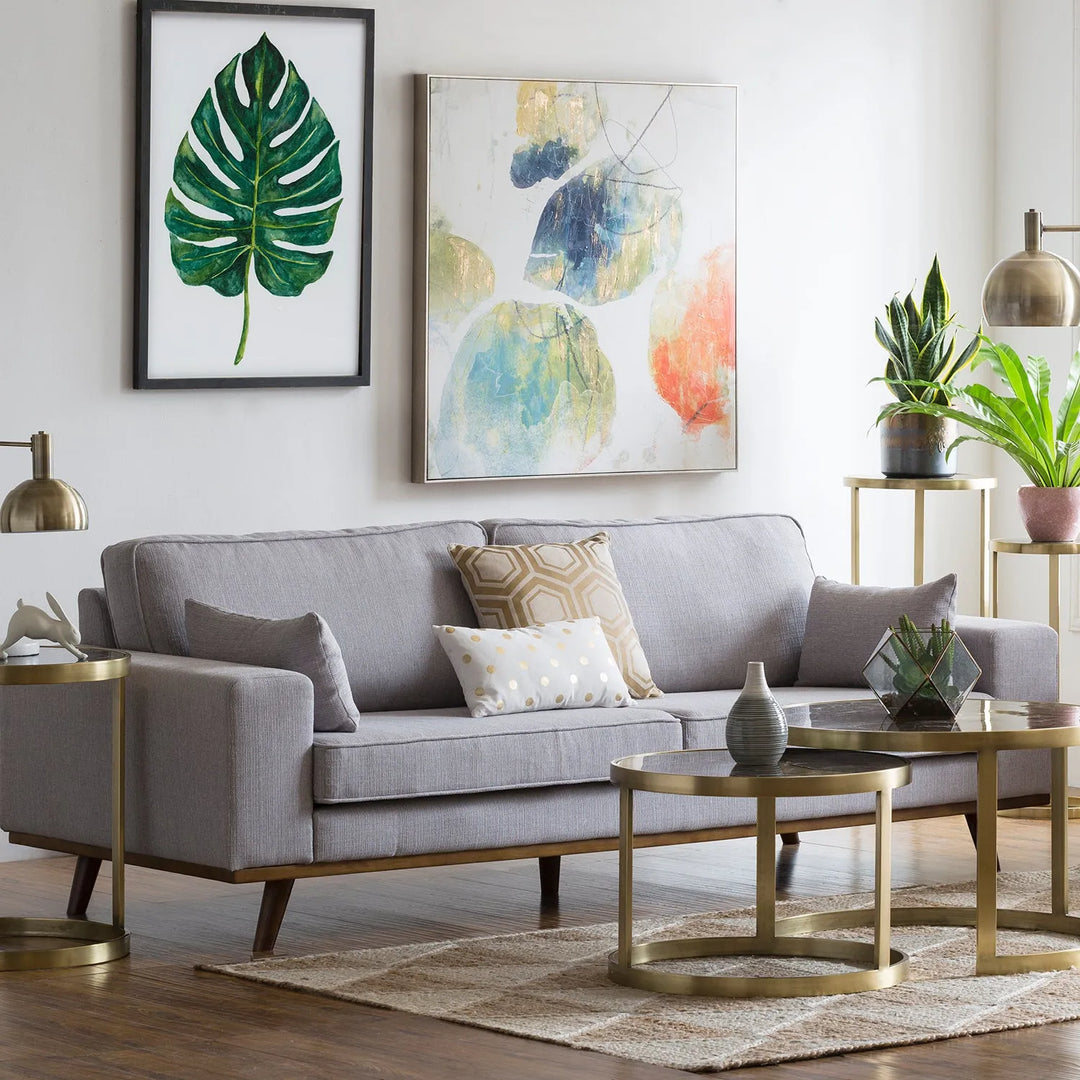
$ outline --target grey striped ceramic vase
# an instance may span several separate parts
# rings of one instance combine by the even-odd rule
[[[765,679],[764,664],[760,662],[749,662],[743,690],[731,708],[726,721],[726,747],[737,764],[775,766],[787,747],[787,724],[784,712],[772,695]]]

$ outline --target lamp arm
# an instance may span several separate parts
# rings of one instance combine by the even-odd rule
[[[1030,252],[1042,251],[1042,234],[1048,232],[1060,233],[1080,231],[1080,225],[1043,225],[1041,212],[1030,208],[1024,215],[1025,251]]]
[[[39,431],[31,435],[30,442],[0,442],[0,447],[9,447],[30,448],[32,452],[33,466],[33,478],[38,479],[52,479],[51,436],[48,432]]]

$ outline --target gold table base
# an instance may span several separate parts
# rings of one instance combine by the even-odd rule
[[[845,940],[780,936],[769,938],[724,936],[718,937],[657,940],[631,947],[629,965],[620,964],[617,951],[608,957],[608,976],[617,983],[651,991],[693,995],[741,997],[792,997],[861,992],[889,987],[904,981],[908,975],[908,957],[898,949],[890,949],[888,966],[879,969],[876,943]],[[820,959],[862,966],[857,970],[824,975],[792,976],[718,976],[671,972],[637,966],[664,960],[719,956],[745,956]],[[853,913],[873,921],[873,910]],[[828,928],[823,925],[805,927],[798,932]],[[798,918],[811,920],[828,917],[812,915]],[[778,930],[789,920],[780,920],[777,925]]]
[[[968,699],[951,731],[891,727],[872,703],[852,702],[817,703],[805,707],[810,713],[810,726],[789,723],[789,744],[839,749],[899,753],[976,751],[976,864],[975,905],[971,908],[929,907],[891,909],[893,925],[968,926],[975,928],[975,973],[982,976],[1067,969],[1080,964],[1080,915],[1070,915],[1068,864],[1068,748],[1080,744],[1080,727],[1076,727],[1072,705],[1053,702],[974,701]],[[998,819],[998,752],[1047,749],[1050,754],[1050,911],[999,908],[997,857]],[[1069,935],[1077,939],[1076,947],[1023,954],[998,952],[998,928]],[[833,929],[867,924],[868,918],[862,913],[837,913],[823,925]],[[849,720],[830,727],[826,708]],[[814,726],[814,710],[821,710],[820,726]],[[864,716],[855,715],[865,704],[871,711]]]
[[[859,911],[818,913],[782,919],[776,917],[775,853],[777,827],[776,796],[756,795],[756,933],[754,937],[714,937],[658,940],[641,944],[633,944],[633,788],[620,786],[620,827],[618,948],[608,956],[608,978],[619,984],[657,992],[722,997],[794,997],[853,993],[892,987],[908,978],[908,956],[890,945],[891,849],[892,792],[882,779],[875,790],[875,906]],[[700,958],[717,956],[761,956],[822,959],[860,966],[857,970],[817,975],[783,976],[730,976],[670,972],[642,966],[661,960]],[[789,936],[865,922],[874,926],[873,942]],[[836,924],[837,915],[846,915],[852,922]],[[902,782],[910,781],[910,770]]]
[[[6,917],[0,919],[0,971],[68,968],[105,962],[129,955],[130,934],[121,926],[79,919]],[[6,948],[4,943],[16,938],[22,943],[37,938],[47,940],[64,939],[71,943],[38,948]]]
[[[998,954],[979,957],[977,975],[1001,975],[1060,970],[1080,965],[1080,947],[1071,949],[1022,954]],[[1057,933],[1080,938],[1080,916],[1076,916],[1021,909],[997,909],[996,929]],[[893,907],[891,914],[891,926],[917,926],[978,927],[978,909],[974,907],[949,908],[929,906],[925,907]],[[796,917],[786,921],[793,924],[791,932],[849,929],[870,924],[872,912],[848,910]]]

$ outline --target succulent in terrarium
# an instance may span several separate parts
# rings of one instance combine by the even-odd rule
[[[931,717],[954,716],[982,673],[946,619],[928,628],[920,628],[905,614],[900,616],[897,627],[889,627],[864,669],[864,678],[893,717]]]

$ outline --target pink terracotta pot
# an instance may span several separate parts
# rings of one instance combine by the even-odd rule
[[[1073,542],[1080,531],[1080,487],[1042,487],[1027,485],[1019,488],[1017,493],[1020,513],[1025,528],[1033,542]]]

